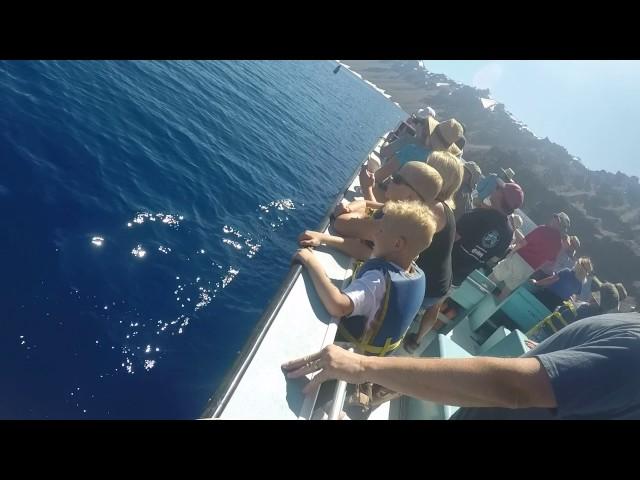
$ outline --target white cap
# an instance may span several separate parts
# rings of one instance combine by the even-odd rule
[[[429,116],[436,117],[436,113],[433,108],[429,107],[427,107],[423,109],[419,109],[416,113],[416,117],[423,119],[425,119]]]

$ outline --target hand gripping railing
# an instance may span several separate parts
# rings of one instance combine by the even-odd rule
[[[346,392],[347,382],[342,380],[337,383],[328,419],[331,420],[337,420],[342,409],[344,405]],[[348,352],[353,352],[355,348],[352,347],[348,348]]]

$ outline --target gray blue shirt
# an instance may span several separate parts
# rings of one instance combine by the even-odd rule
[[[537,357],[548,375],[557,401],[557,409],[532,408],[526,409],[484,408],[461,408],[451,419],[503,419],[507,420],[532,419],[640,419],[640,313],[620,313],[595,316],[574,322],[543,341],[522,357]]]
[[[402,167],[407,163],[411,161],[417,161],[426,162],[431,152],[431,150],[422,145],[412,143],[404,146],[397,151],[394,154]]]

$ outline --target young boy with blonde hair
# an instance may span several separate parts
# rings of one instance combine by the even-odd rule
[[[432,212],[419,201],[390,201],[385,204],[381,211],[382,215],[374,219],[373,248],[371,257],[358,269],[352,282],[342,291],[331,282],[312,250],[305,247],[297,251],[293,260],[300,262],[308,271],[322,303],[332,316],[342,318],[339,327],[341,335],[355,345],[358,351],[366,354],[384,356],[398,347],[422,303],[426,284],[425,275],[414,262],[415,258],[430,245],[436,228]]]

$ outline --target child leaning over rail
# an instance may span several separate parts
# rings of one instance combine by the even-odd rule
[[[413,260],[430,245],[436,228],[432,213],[427,207],[417,201],[391,202],[385,204],[379,217],[374,220],[373,247],[371,258],[361,266],[350,285],[341,291],[330,280],[311,249],[305,248],[298,250],[293,261],[298,261],[308,270],[317,292],[324,306],[332,316],[341,318],[339,329],[341,335],[362,353],[373,355],[385,356],[398,347],[423,301],[426,283],[425,275]]]
[[[416,262],[429,278],[422,306],[425,312],[421,315],[418,333],[408,337],[404,348],[411,352],[419,346],[419,342],[436,323],[442,300],[447,294],[452,282],[452,250],[456,232],[453,196],[460,186],[463,176],[463,166],[457,158],[447,152],[434,152],[429,156],[428,164],[421,162],[409,162],[395,175],[386,192],[387,200],[420,200],[433,211],[436,229],[431,245],[420,254]],[[299,239],[302,246],[315,246],[323,243],[341,250],[357,259],[367,259],[371,253],[370,234],[372,220],[364,215],[362,203],[354,202],[348,206],[350,213],[339,215],[334,224],[335,229],[346,237],[356,238],[343,238],[310,231],[304,232]],[[361,183],[364,189],[371,184]],[[376,205],[367,203],[371,207]]]

